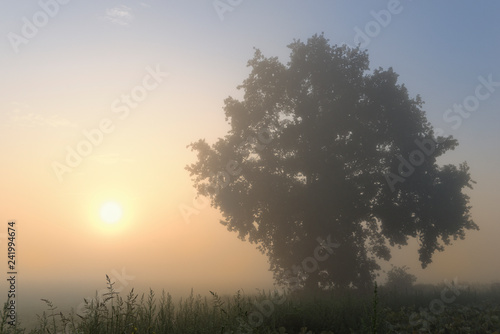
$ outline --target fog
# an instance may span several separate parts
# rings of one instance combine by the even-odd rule
[[[0,30],[5,37],[1,43],[0,114],[0,207],[2,274],[7,277],[7,222],[15,221],[16,298],[21,323],[30,324],[36,319],[34,314],[48,309],[41,298],[50,300],[62,310],[81,307],[82,300],[105,290],[107,274],[124,297],[132,288],[141,294],[153,289],[158,297],[163,289],[177,299],[193,293],[208,296],[210,291],[231,295],[241,290],[248,294],[276,287],[268,260],[250,241],[243,241],[221,224],[221,212],[211,207],[206,197],[198,198],[186,165],[197,162],[197,155],[186,146],[202,138],[211,144],[231,130],[223,110],[225,98],[243,99],[243,91],[236,89],[250,74],[247,64],[258,47],[266,57],[276,57],[285,65],[289,60],[288,45],[296,39],[306,42],[313,34],[323,34],[333,44],[359,45],[368,52],[371,70],[392,67],[412,98],[420,94],[429,123],[457,139],[459,146],[438,159],[439,164],[459,164],[467,160],[475,187],[464,190],[470,198],[470,215],[480,230],[467,230],[465,237],[433,255],[431,264],[423,270],[418,257],[418,242],[410,237],[407,246],[393,248],[390,262],[379,260],[378,282],[383,283],[391,266],[407,265],[420,283],[436,283],[456,279],[467,284],[487,284],[500,281],[500,267],[496,258],[500,248],[497,238],[500,234],[498,196],[500,159],[498,155],[500,86],[498,4],[397,2],[392,1],[316,3],[293,1],[243,1],[224,10],[212,1],[157,1],[100,3],[52,1],[52,10],[35,1],[1,4]],[[122,209],[116,223],[107,222],[100,211],[103,204],[112,200]],[[2,278],[0,291],[5,301],[9,284]]]

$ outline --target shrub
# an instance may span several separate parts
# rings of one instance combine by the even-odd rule
[[[405,265],[401,267],[396,266],[392,266],[391,270],[388,273],[387,281],[385,285],[387,288],[401,292],[406,291],[411,288],[416,281],[416,276],[408,272],[409,268]]]

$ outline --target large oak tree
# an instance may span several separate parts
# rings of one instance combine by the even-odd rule
[[[197,152],[197,162],[187,166],[199,194],[210,197],[212,206],[220,210],[227,230],[238,232],[239,238],[255,243],[267,257],[277,282],[308,288],[353,286],[363,288],[373,281],[378,265],[377,258],[390,260],[390,245],[405,245],[409,238],[418,238],[420,262],[424,268],[431,262],[433,253],[441,250],[454,239],[464,239],[466,229],[479,229],[469,215],[469,197],[462,191],[472,183],[467,164],[438,166],[436,159],[457,146],[455,138],[438,136],[426,118],[420,97],[411,98],[404,85],[397,83],[398,75],[391,69],[369,71],[368,54],[358,48],[331,45],[323,35],[315,35],[306,42],[294,41],[290,46],[290,61],[285,65],[275,57],[266,58],[258,49],[248,64],[252,72],[239,88],[244,94],[242,101],[230,97],[225,100],[225,114],[231,128],[227,134],[211,146],[204,139],[191,144],[191,149]],[[333,250],[319,245],[319,240],[329,239],[340,245]]]

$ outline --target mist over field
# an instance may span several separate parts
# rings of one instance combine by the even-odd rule
[[[465,286],[484,286],[500,282],[499,252],[500,5],[493,1],[422,3],[408,0],[337,2],[275,1],[156,1],[157,0],[100,2],[38,0],[0,4],[0,294],[5,302],[10,291],[7,279],[15,273],[18,320],[29,326],[47,306],[41,299],[50,299],[60,310],[82,309],[83,299],[106,293],[106,274],[115,283],[114,288],[125,297],[131,290],[147,294],[151,287],[158,297],[164,289],[177,301],[192,293],[212,298],[210,291],[233,296],[239,289],[248,295],[277,288],[277,279],[289,284],[290,273],[300,278],[322,274],[324,286],[345,283],[360,289],[371,272],[381,286],[393,266],[407,266],[419,285],[454,281]],[[407,245],[385,243],[392,255],[389,261],[377,258],[380,269],[370,271],[371,260],[363,257],[364,241],[354,240],[362,228],[339,222],[347,216],[365,228],[360,222],[371,216],[374,248],[385,254],[378,242],[383,234],[382,217],[389,221],[385,237],[407,238]],[[360,171],[321,178],[323,167],[313,163],[344,146],[344,166],[353,166],[365,158],[372,177],[357,181]],[[337,73],[322,63],[342,71],[330,86],[359,94],[356,120],[364,122],[358,137],[342,98],[324,98],[326,81]],[[327,39],[331,56],[345,52],[338,45],[359,52],[312,62],[313,55]],[[452,136],[459,145],[436,143],[441,156],[434,157],[423,138]],[[345,145],[327,146],[314,141],[318,138],[328,138],[327,123]],[[449,237],[451,244],[437,251],[432,238],[417,238],[426,233]],[[303,277],[292,268],[314,257],[318,266]],[[309,109],[321,115],[327,111],[338,118],[319,118],[307,124]],[[366,205],[341,202],[356,190]],[[317,238],[339,242],[339,248],[330,252]],[[320,260],[334,254],[345,254],[334,264]],[[15,239],[9,239],[8,222],[15,222]],[[372,158],[367,147],[380,137]],[[437,169],[445,165],[457,166],[457,172]],[[399,218],[418,227],[393,223]],[[278,107],[293,113],[273,114]],[[450,186],[431,193],[435,185]],[[424,111],[429,129],[417,110]],[[392,208],[389,201],[405,198]],[[366,109],[380,113],[372,119]],[[421,259],[431,258],[424,270]],[[401,214],[394,207],[410,208]]]

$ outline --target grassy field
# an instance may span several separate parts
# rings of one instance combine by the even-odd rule
[[[85,300],[85,311],[76,315],[74,310],[65,314],[48,300],[44,300],[48,309],[39,316],[36,328],[24,329],[20,323],[15,327],[7,324],[7,302],[1,313],[0,333],[83,333],[88,334],[117,333],[177,333],[181,334],[198,333],[222,334],[239,333],[336,333],[500,333],[500,289],[498,285],[469,287],[451,283],[438,286],[422,285],[400,291],[374,287],[373,293],[363,295],[352,290],[323,292],[319,295],[313,295],[267,292],[249,296],[238,291],[234,296],[220,296],[214,291],[209,298],[192,293],[186,298],[174,303],[170,294],[163,292],[158,296],[152,291],[145,295],[139,295],[132,291],[123,297],[114,291],[113,283],[108,280],[108,292],[91,300]]]

